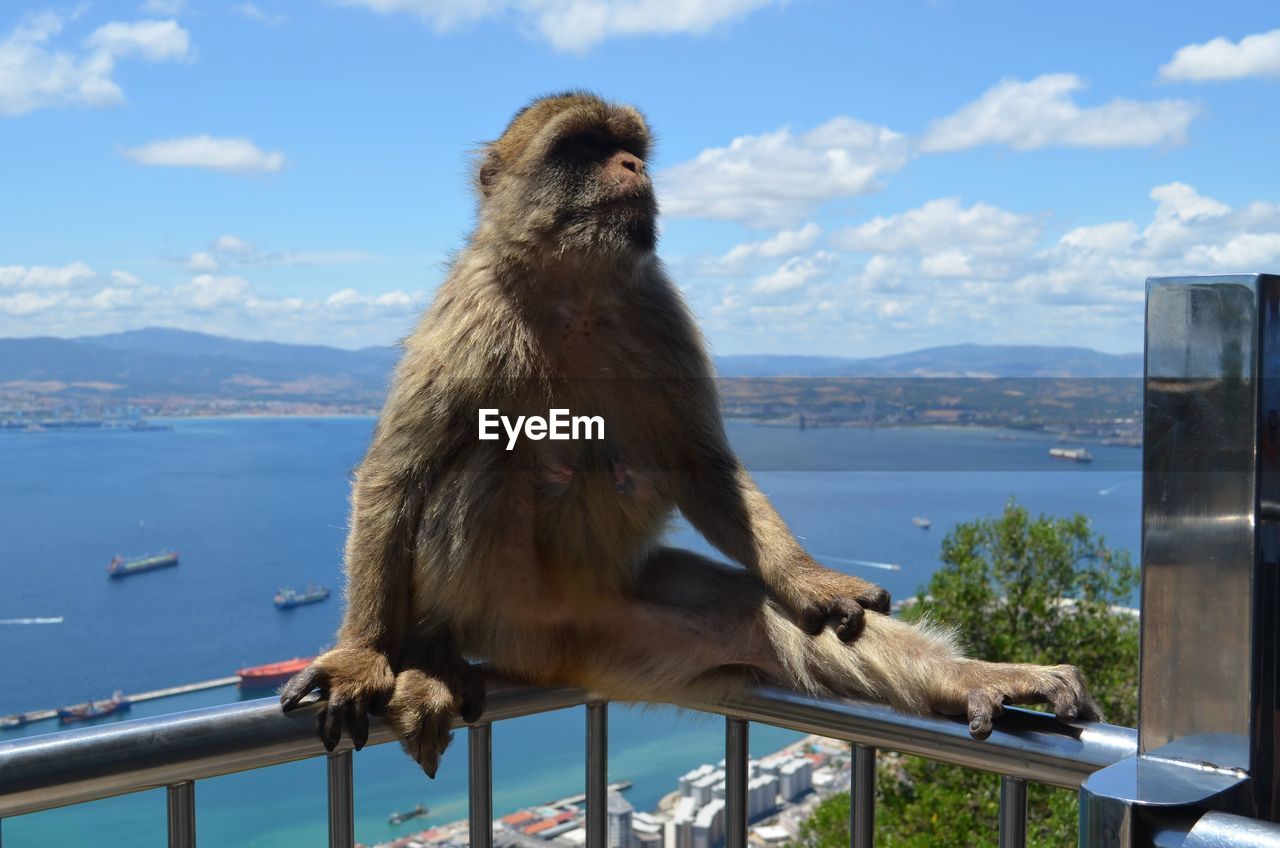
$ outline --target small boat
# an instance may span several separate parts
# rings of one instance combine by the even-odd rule
[[[927,518],[918,516],[912,518],[912,524],[919,528],[926,530],[931,527],[931,520]]]
[[[8,729],[22,727],[26,725],[29,721],[26,714],[21,713],[3,716],[0,716],[0,729]]]
[[[274,597],[275,606],[279,609],[286,610],[309,604],[318,603],[328,599],[331,590],[322,586],[313,586],[309,584],[304,592],[299,592],[291,588],[284,588],[278,589]]]
[[[411,810],[403,812],[393,812],[388,819],[390,825],[398,825],[410,820],[423,817],[429,814],[429,809],[422,804],[418,804]]]
[[[273,688],[288,681],[295,674],[308,666],[315,657],[299,658],[245,668],[237,670],[239,688],[243,690],[265,688]]]
[[[59,708],[56,712],[60,722],[64,724],[95,719],[107,716],[130,709],[131,703],[120,691],[116,691],[111,698]]]
[[[118,555],[112,559],[107,568],[108,575],[113,578],[120,578],[138,573],[177,565],[179,561],[179,556],[177,552],[170,551],[143,557],[128,559]]]
[[[1092,462],[1093,458],[1092,454],[1085,448],[1051,448],[1048,453],[1052,457],[1080,463],[1088,463]]]

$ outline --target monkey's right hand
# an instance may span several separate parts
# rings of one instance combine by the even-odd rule
[[[341,645],[316,658],[310,665],[292,678],[281,690],[281,707],[286,712],[296,707],[307,694],[318,689],[327,701],[326,707],[316,716],[319,736],[326,749],[332,753],[341,738],[343,723],[347,725],[355,749],[360,750],[369,738],[369,713],[379,713],[387,706],[395,687],[395,678],[388,659],[382,652],[366,647]]]
[[[814,636],[830,626],[841,641],[848,642],[860,634],[865,625],[865,610],[888,614],[891,608],[890,594],[880,586],[853,576],[824,567],[815,562],[795,571],[781,591],[773,593],[791,612],[800,629]]]

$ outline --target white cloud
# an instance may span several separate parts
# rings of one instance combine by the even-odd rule
[[[277,26],[283,24],[288,18],[282,13],[269,12],[252,3],[243,3],[233,8],[237,13],[246,18],[270,26]]]
[[[93,280],[95,275],[92,269],[83,262],[74,262],[60,267],[48,266],[0,266],[0,289],[66,289]]]
[[[395,291],[374,295],[362,294],[348,287],[331,295],[325,300],[325,305],[336,309],[347,310],[353,307],[370,307],[378,309],[402,310],[412,307],[415,302],[414,297],[403,291]]]
[[[90,50],[116,57],[138,56],[151,61],[181,60],[190,54],[190,41],[188,33],[172,20],[150,20],[131,23],[113,22],[103,25],[86,39],[85,44]]]
[[[182,60],[192,56],[189,34],[174,21],[147,20],[128,23],[115,21],[102,25],[85,39],[80,49],[57,49],[51,45],[70,19],[48,12],[27,17],[0,40],[0,115],[18,116],[38,109],[67,105],[108,106],[122,102],[125,95],[113,77],[118,59],[136,58],[153,62]]]
[[[348,250],[314,251],[283,251],[265,250],[235,235],[226,234],[215,239],[207,250],[192,252],[184,262],[188,270],[199,272],[215,272],[225,266],[299,266],[328,265],[366,261],[376,258],[365,252]]]
[[[699,34],[768,6],[781,4],[782,0],[339,0],[346,5],[363,7],[380,13],[405,13],[414,15],[439,33],[486,18],[513,19],[559,51],[580,53],[610,38],[646,35]]]
[[[752,283],[751,292],[763,294],[774,294],[792,291],[803,287],[821,275],[834,257],[828,253],[820,251],[814,255],[789,259],[774,271],[758,278]]]
[[[940,257],[947,252],[997,258],[1022,253],[1034,246],[1039,237],[1039,226],[1033,216],[1009,212],[980,202],[964,209],[958,197],[930,200],[920,207],[895,215],[877,217],[861,225],[840,231],[833,236],[833,244],[847,250],[881,253],[909,252]],[[955,256],[950,259],[938,258],[933,261],[955,267]]]
[[[363,292],[348,288],[332,293],[318,293],[304,297],[271,295],[258,290],[247,277],[236,274],[200,273],[172,286],[149,283],[125,269],[101,273],[81,261],[61,266],[0,266],[0,336],[80,335],[151,326],[170,326],[238,336],[310,343],[359,345],[388,344],[409,331],[425,303],[425,293],[401,291]]]
[[[808,249],[816,243],[822,232],[821,227],[811,221],[798,228],[781,230],[766,239],[736,245],[722,256],[704,261],[699,269],[702,273],[715,274],[734,274],[740,272],[745,265],[754,260],[780,258],[793,255]]]
[[[217,259],[209,252],[200,251],[191,254],[186,263],[186,267],[190,270],[196,272],[209,273],[218,271],[221,266]]]
[[[1095,107],[1082,107],[1075,102],[1071,94],[1084,88],[1084,82],[1075,74],[1047,74],[1028,81],[1006,79],[951,115],[932,122],[919,145],[923,152],[953,151],[993,143],[1004,144],[1021,151],[1051,146],[1086,147],[1141,147],[1183,144],[1189,124],[1201,111],[1195,103],[1184,100],[1139,101],[1116,99]]]
[[[1236,43],[1220,36],[1202,44],[1191,44],[1177,50],[1172,60],[1160,68],[1160,76],[1167,80],[1191,81],[1196,82],[1239,79],[1249,77],[1280,77],[1280,28],[1265,33],[1248,35]]]
[[[920,261],[921,271],[929,277],[968,277],[973,275],[974,271],[971,264],[971,255],[961,250],[951,249],[940,251],[923,256]]]
[[[201,135],[157,141],[123,151],[126,157],[140,164],[151,166],[190,167],[241,173],[279,171],[285,164],[284,153],[264,151],[246,138],[221,138]]]
[[[820,203],[874,191],[882,178],[904,166],[909,156],[907,139],[894,130],[839,116],[801,135],[784,128],[762,135],[737,137],[727,147],[706,149],[693,159],[664,170],[658,179],[664,213],[673,216],[732,220],[756,226],[786,226],[802,219]]]
[[[1151,188],[1151,212],[1145,221],[1111,220],[1071,227],[1045,240],[1046,218],[981,204],[965,207],[953,198],[942,198],[896,214],[874,218],[835,234],[823,249],[797,255],[746,285],[719,277],[703,278],[689,288],[694,304],[718,342],[735,341],[739,348],[863,354],[882,346],[895,350],[951,342],[1074,344],[1111,349],[1140,349],[1145,279],[1150,275],[1219,274],[1272,270],[1280,266],[1280,202],[1256,201],[1235,207],[1199,193],[1192,185],[1174,182]]]
[[[146,13],[163,15],[168,16],[176,16],[182,14],[187,11],[187,0],[146,0],[140,6],[141,11]]]

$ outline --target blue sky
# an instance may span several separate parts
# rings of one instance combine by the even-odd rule
[[[1203,4],[796,0],[139,0],[74,4],[4,4],[0,32],[0,336],[81,335],[163,324],[251,338],[357,346],[392,343],[409,330],[472,224],[471,150],[499,132],[513,111],[538,94],[579,86],[640,107],[660,140],[653,160],[664,216],[660,251],[718,353],[801,353],[867,356],[954,342],[1079,344],[1122,353],[1141,349],[1142,279],[1153,274],[1280,271],[1280,112],[1280,12],[1273,2]]]

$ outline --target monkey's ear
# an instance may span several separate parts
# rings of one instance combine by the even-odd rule
[[[481,192],[486,198],[490,194],[499,174],[500,166],[500,159],[496,151],[490,149],[485,155],[478,171],[477,182]]]

